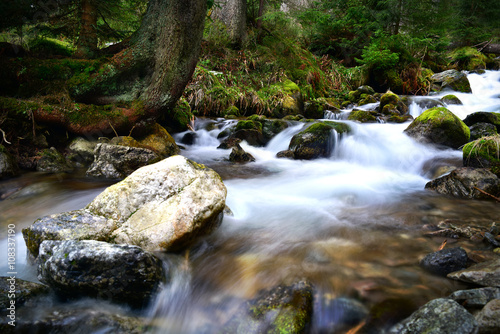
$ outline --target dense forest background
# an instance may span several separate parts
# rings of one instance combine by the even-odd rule
[[[367,83],[380,92],[389,89],[400,94],[427,94],[430,89],[429,77],[434,73],[453,68],[464,70],[497,69],[500,37],[500,9],[495,0],[435,0],[417,1],[395,0],[343,0],[325,1],[292,0],[284,1],[260,0],[208,0],[199,60],[191,79],[174,105],[170,102],[151,117],[164,119],[170,131],[184,130],[193,116],[247,116],[254,114],[278,117],[288,114],[284,108],[299,108],[304,115],[304,105],[290,106],[286,96],[300,92],[301,102],[339,107],[349,102],[349,91]],[[141,114],[142,110],[153,108],[142,100],[127,96],[118,90],[131,90],[112,79],[101,80],[99,90],[95,89],[95,77],[106,75],[106,65],[130,63],[123,50],[141,39],[141,26],[170,25],[148,14],[148,0],[55,0],[34,2],[22,1],[3,1],[0,5],[0,36],[3,74],[0,90],[2,96],[18,99],[17,104],[12,100],[3,99],[2,108],[28,114],[34,109],[66,110],[62,124],[72,132],[89,131],[89,127],[70,127],[68,123],[90,123],[89,115],[102,121],[126,113],[127,117]],[[135,82],[156,69],[146,69],[127,74]],[[104,92],[114,98],[91,98]],[[144,59],[136,66],[148,66]],[[153,1],[156,5],[173,1]],[[158,44],[152,44],[152,54]],[[130,126],[122,129],[128,133]],[[34,118],[43,122],[43,117]]]

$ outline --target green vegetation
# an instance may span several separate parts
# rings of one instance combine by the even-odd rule
[[[493,166],[500,167],[500,135],[494,135],[492,136],[484,137],[474,141],[467,144],[463,147],[463,156],[464,162],[468,165],[479,167],[489,167]]]

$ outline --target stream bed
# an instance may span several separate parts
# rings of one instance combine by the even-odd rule
[[[36,317],[55,308],[92,308],[143,317],[156,326],[159,333],[217,333],[236,312],[239,306],[256,295],[259,290],[307,279],[314,287],[313,333],[332,332],[344,311],[331,301],[342,296],[361,302],[371,312],[373,333],[383,331],[432,299],[445,296],[468,285],[426,273],[417,264],[425,254],[438,250],[444,238],[428,238],[423,235],[422,226],[446,220],[464,221],[477,226],[487,227],[500,220],[500,208],[496,202],[449,198],[424,190],[425,183],[442,174],[443,168],[462,165],[462,152],[418,143],[402,133],[409,124],[361,124],[347,121],[353,130],[351,134],[337,139],[331,157],[307,161],[275,158],[277,152],[287,149],[292,136],[302,130],[305,123],[295,122],[275,137],[264,147],[254,147],[242,142],[243,149],[252,154],[257,161],[245,164],[234,164],[227,161],[230,150],[216,149],[220,142],[216,136],[234,120],[197,119],[196,124],[197,136],[193,145],[185,145],[182,155],[213,168],[221,175],[228,190],[226,203],[233,214],[226,214],[220,228],[184,254],[177,254],[165,259],[172,267],[169,281],[157,295],[147,310],[138,311],[92,299],[73,302],[64,302],[48,298],[44,308],[38,308],[29,315]],[[4,276],[7,271],[6,231],[9,224],[14,224],[16,229],[18,278],[37,282],[36,269],[25,257],[26,249],[20,230],[31,225],[38,216],[82,208],[111,183],[86,179],[83,175],[46,175],[31,173],[0,183],[1,193],[14,192],[12,196],[0,201],[0,270]],[[472,112],[481,111],[500,112],[500,72],[488,71],[484,74],[468,74],[473,94],[454,93],[464,104],[446,106],[462,119]],[[488,248],[487,244],[459,241],[468,253],[480,254]],[[423,110],[416,97],[410,108],[412,116],[417,117]],[[185,133],[174,136],[178,141]],[[439,99],[444,93],[430,98]],[[448,238],[448,246],[455,241]]]

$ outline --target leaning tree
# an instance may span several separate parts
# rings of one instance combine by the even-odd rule
[[[107,113],[105,119],[101,115],[93,121],[86,117],[84,122],[79,121],[71,114],[76,111],[52,110],[48,111],[41,108],[35,112],[36,120],[62,125],[72,132],[80,134],[107,132],[111,126],[115,129],[125,131],[142,119],[156,119],[173,109],[193,73],[200,54],[207,4],[207,0],[150,0],[140,28],[132,37],[128,47],[115,55],[92,75],[81,75],[73,79],[70,86],[70,93],[77,102],[100,105],[115,104],[123,107]]]

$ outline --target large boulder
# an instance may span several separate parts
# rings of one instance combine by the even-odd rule
[[[85,209],[44,217],[38,220],[31,226],[22,230],[29,252],[36,257],[38,253],[38,246],[45,240],[83,240],[88,239],[137,245],[148,251],[165,250],[179,250],[195,241],[197,237],[210,233],[220,224],[225,206],[226,189],[219,175],[211,169],[180,156],[175,156],[141,168],[122,181],[108,188],[95,198]]]
[[[389,333],[408,334],[422,334],[426,333],[445,334],[475,334],[478,330],[478,324],[473,315],[455,301],[443,298],[439,298],[431,301],[424,305],[407,319],[393,327]]]
[[[467,144],[463,148],[463,160],[464,166],[483,168],[500,165],[500,134],[495,135],[481,138]]]
[[[226,334],[233,333],[305,333],[311,321],[313,306],[313,290],[310,283],[302,281],[289,286],[281,285],[265,291],[261,291],[257,297],[244,305],[240,311],[223,328],[222,333]]]
[[[60,241],[49,241],[41,242],[38,260],[38,277],[40,281],[45,283],[54,289],[56,293],[65,297],[94,296],[115,301],[128,303],[134,306],[143,306],[148,302],[165,277],[162,261],[153,255],[136,246],[111,244],[104,242],[89,240],[78,241],[74,240]]]
[[[468,268],[456,272],[450,273],[447,277],[465,282],[472,283],[484,286],[495,287],[500,287],[500,258],[480,263],[479,263]]]
[[[466,75],[462,72],[453,69],[435,74],[430,77],[431,85],[431,89],[434,91],[440,91],[446,89],[450,89],[456,91],[467,93],[471,93],[472,91],[468,80]]]
[[[350,131],[348,124],[328,121],[326,122],[314,123],[306,129],[293,136],[289,145],[289,150],[292,151],[295,159],[301,159],[308,160],[317,158],[330,156],[335,144],[335,132],[342,134]]]
[[[87,171],[87,176],[99,178],[120,179],[129,175],[134,171],[141,167],[155,162],[159,160],[159,156],[149,149],[103,143],[98,143],[94,152],[94,161]]]
[[[411,137],[419,141],[452,147],[456,149],[468,142],[470,138],[470,131],[466,124],[463,122],[449,110],[443,107],[437,107],[429,109],[416,118],[408,127],[404,132]]]
[[[425,186],[426,189],[434,190],[439,193],[461,198],[476,199],[489,199],[489,196],[478,190],[478,188],[492,195],[497,196],[500,194],[500,179],[493,173],[486,169],[465,167],[456,169],[449,174],[428,182]]]

